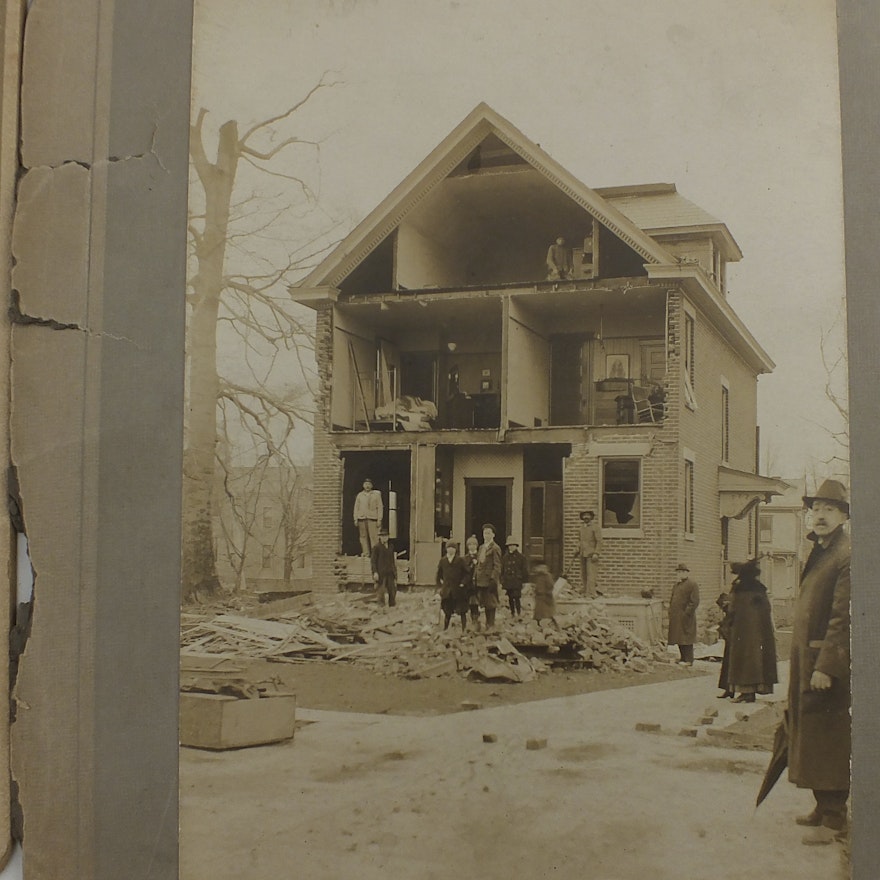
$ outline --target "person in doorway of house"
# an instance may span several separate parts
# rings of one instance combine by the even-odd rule
[[[499,600],[499,587],[501,576],[501,551],[495,540],[495,527],[491,524],[487,523],[482,526],[483,543],[479,547],[474,574],[474,578],[479,605],[485,611],[485,627],[487,631],[494,629],[496,611]]]
[[[458,542],[448,541],[445,548],[446,552],[439,562],[436,577],[436,583],[441,599],[441,607],[444,617],[444,630],[448,629],[454,612],[460,616],[462,634],[467,628],[468,596],[468,583],[470,579],[470,572],[466,562],[458,553]]]
[[[592,510],[585,510],[580,513],[581,524],[579,528],[579,553],[582,590],[587,597],[592,598],[602,594],[597,587],[597,570],[602,541],[601,529]]]
[[[528,565],[524,556],[519,549],[519,545],[514,536],[508,536],[506,543],[506,551],[502,558],[501,581],[502,586],[507,596],[511,616],[520,617],[522,613],[521,597],[524,583],[529,579]]]
[[[379,530],[383,521],[384,509],[381,493],[373,488],[373,484],[370,478],[364,478],[362,491],[356,495],[353,512],[353,519],[358,532],[362,556],[370,556],[372,549],[377,543]]]
[[[554,625],[558,626],[555,616],[556,611],[554,594],[553,590],[554,580],[548,568],[543,559],[536,559],[532,568],[531,579],[534,589],[534,607],[533,616],[535,621],[539,622],[549,618]]]
[[[837,480],[825,480],[814,496],[804,496],[803,501],[812,514],[812,530],[808,537],[814,545],[804,567],[794,613],[790,661],[788,779],[798,787],[811,789],[816,802],[812,812],[796,819],[797,823],[813,829],[802,839],[804,844],[829,844],[846,836],[848,798],[850,783],[851,720],[850,709],[850,539],[845,529],[850,510],[845,487]]]
[[[755,702],[757,694],[771,694],[778,679],[774,629],[770,603],[766,588],[757,577],[760,573],[759,561],[755,558],[742,563],[731,563],[731,570],[736,576],[730,590],[730,629],[726,643],[727,667],[726,672],[725,691],[739,693],[734,702]]]
[[[547,254],[546,260],[548,271],[547,280],[558,280],[569,279],[572,274],[572,258],[571,251],[566,245],[564,237],[559,236],[549,248]]]
[[[389,607],[394,607],[396,603],[397,573],[396,564],[396,556],[393,550],[389,545],[389,538],[388,529],[379,529],[378,541],[372,548],[370,555],[372,574],[373,580],[376,586],[376,597],[379,604],[384,606],[386,602],[386,594]]]
[[[478,558],[479,540],[473,535],[466,539],[466,552],[462,558],[468,571],[468,578],[466,584],[466,589],[468,608],[472,624],[475,630],[479,629],[480,610],[475,579],[475,572]]]
[[[679,563],[676,568],[677,581],[673,586],[669,602],[667,644],[677,644],[680,654],[679,665],[693,666],[694,658],[694,644],[696,640],[696,612],[700,599],[698,585],[691,577],[687,564]]]

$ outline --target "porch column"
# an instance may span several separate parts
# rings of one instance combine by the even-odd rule
[[[434,535],[434,491],[436,460],[436,444],[417,444],[412,447],[411,466],[411,523],[413,574],[414,582],[423,584],[432,583],[439,554]]]

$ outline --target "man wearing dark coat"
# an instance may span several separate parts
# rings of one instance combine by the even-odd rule
[[[789,780],[799,787],[812,789],[816,804],[809,814],[797,818],[797,824],[812,826],[812,831],[802,839],[805,844],[828,844],[845,831],[850,780],[851,725],[850,720],[850,540],[843,526],[850,516],[845,486],[835,480],[825,480],[814,496],[803,496],[804,505],[812,512],[812,531],[807,537],[815,543],[803,571],[793,620],[789,694],[789,737],[788,756]]]
[[[673,587],[669,601],[668,643],[678,645],[680,654],[679,664],[693,666],[694,659],[693,646],[696,640],[696,610],[700,600],[698,584],[689,577],[689,567],[683,563],[679,563],[675,569],[679,579]]]
[[[396,559],[395,553],[388,543],[389,538],[388,529],[380,529],[378,536],[378,542],[372,548],[370,552],[371,566],[374,582],[376,586],[376,597],[379,604],[385,605],[387,595],[389,607],[394,607],[396,603],[397,580]]]

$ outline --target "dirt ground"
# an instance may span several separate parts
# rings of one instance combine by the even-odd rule
[[[382,675],[350,665],[327,661],[310,660],[293,664],[256,660],[250,668],[248,677],[257,680],[279,680],[296,693],[298,705],[304,708],[378,714],[426,716],[445,714],[473,708],[473,704],[488,708],[679,679],[695,674],[674,665],[658,665],[654,671],[647,673],[599,672],[587,669],[554,669],[529,682],[475,681],[459,676],[414,680]],[[696,674],[712,674],[710,669]]]
[[[729,739],[709,733],[745,727],[785,695],[786,663],[779,663],[783,678],[772,697],[761,697],[753,708],[716,699],[719,663],[699,658],[692,670],[660,663],[649,673],[600,673],[584,669],[552,671],[526,683],[477,682],[460,677],[407,680],[332,661],[255,662],[250,671],[256,679],[279,679],[297,693],[297,731],[293,741],[220,753],[182,748],[180,766],[181,880],[271,880],[295,876],[326,880],[355,876],[362,880],[438,880],[582,877],[591,880],[739,880],[745,873],[768,880],[843,880],[847,876],[845,847],[803,847],[794,817],[811,809],[811,796],[782,779],[757,811],[754,800],[770,755],[759,748],[733,748]]]

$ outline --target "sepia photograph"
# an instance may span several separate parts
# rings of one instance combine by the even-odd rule
[[[871,17],[850,0],[547,0],[431,0],[209,0],[19,2],[5,5],[0,33],[0,217],[9,280],[0,404],[9,526],[0,550],[8,585],[8,724],[0,726],[0,816],[9,828],[0,876],[213,880],[282,877],[503,878],[571,873],[594,880],[688,877],[869,880],[878,768],[876,654],[869,512],[877,505],[875,300],[874,97]]]
[[[247,4],[197,3],[194,29],[181,644],[181,877],[266,877],[293,863],[312,876],[503,877],[571,870],[598,880],[652,875],[847,877],[849,764],[849,462],[843,225],[835,4],[675,3],[428,4],[276,1]],[[223,830],[247,817],[259,830],[248,847]]]

